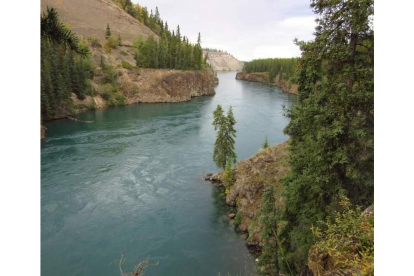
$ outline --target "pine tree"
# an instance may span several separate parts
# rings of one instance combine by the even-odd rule
[[[262,147],[263,148],[265,149],[269,147],[269,145],[268,140],[266,135],[265,140],[263,144]]]
[[[111,35],[111,31],[109,25],[109,23],[107,23],[106,31],[105,34],[105,38],[108,39],[108,37],[112,36]]]
[[[218,131],[213,154],[213,159],[217,166],[218,167],[225,169],[228,162],[236,163],[237,156],[234,150],[236,131],[233,126],[236,124],[231,105],[228,111],[227,116],[225,116],[221,105],[218,105],[216,110],[212,113],[214,118],[213,123],[214,129]]]

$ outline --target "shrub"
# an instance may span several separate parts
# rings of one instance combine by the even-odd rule
[[[99,39],[95,37],[89,37],[88,40],[91,46],[91,47],[96,48],[102,48],[102,44],[101,44]]]
[[[226,187],[227,188],[231,187],[233,185],[234,179],[234,172],[233,167],[232,160],[230,159],[226,166],[225,170],[223,171],[222,180]]]
[[[318,228],[313,228],[312,230],[317,239],[316,245],[312,246],[309,252],[309,266],[315,275],[374,275],[374,229],[373,214],[366,215],[362,213],[360,208],[352,209],[350,201],[345,196],[340,199],[341,212],[335,212],[335,219],[331,223],[328,219],[325,223],[325,231]]]
[[[124,60],[122,60],[121,64],[123,68],[130,70],[134,67],[131,65],[131,64]]]
[[[107,39],[107,42],[104,44],[107,45],[111,48],[114,49],[116,49],[118,45],[119,47],[119,42],[118,38],[114,35],[110,35]]]
[[[128,54],[126,51],[122,50],[120,52],[121,55],[125,56],[129,55]]]
[[[235,218],[235,223],[237,224],[241,224],[243,218],[241,212],[237,211]]]
[[[116,105],[124,105],[125,103],[125,97],[122,93],[118,92],[114,94],[115,99],[116,103]]]

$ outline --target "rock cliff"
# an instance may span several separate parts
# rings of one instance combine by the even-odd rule
[[[262,197],[267,185],[273,185],[278,208],[283,210],[284,206],[284,200],[282,196],[283,185],[282,180],[291,169],[288,162],[289,156],[289,142],[285,142],[281,144],[272,146],[266,149],[260,149],[257,154],[245,160],[238,162],[235,166],[234,183],[231,187],[227,187],[226,203],[236,207],[239,219],[237,223],[236,229],[241,232],[245,232],[248,234],[246,242],[252,251],[257,251],[263,246],[261,234],[262,228],[260,221],[260,209],[262,202]],[[221,173],[213,175],[208,179],[223,185],[221,181]]]
[[[269,82],[269,74],[266,72],[256,72],[250,73],[242,72],[238,72],[236,75],[236,79],[239,80],[243,80],[253,82],[258,82],[276,86],[282,89],[282,91],[293,94],[298,94],[298,86],[297,84],[293,84],[288,81],[284,80],[281,80],[279,75],[277,75],[273,81],[274,82]]]
[[[208,64],[210,64],[213,70],[216,71],[241,71],[243,67],[244,63],[243,62],[236,59],[236,58],[229,54],[225,52],[221,52],[203,51],[203,56],[208,58],[206,60]]]

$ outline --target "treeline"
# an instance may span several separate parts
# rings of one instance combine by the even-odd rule
[[[186,70],[198,70],[203,69],[203,65],[206,65],[202,51],[200,33],[196,44],[190,43],[187,37],[181,35],[179,25],[175,32],[170,30],[167,22],[161,19],[157,6],[154,14],[152,10],[149,13],[147,8],[137,4],[133,4],[131,0],[112,0],[121,8],[142,23],[151,29],[155,33],[161,37],[157,40],[151,35],[147,39],[139,38],[134,40],[134,46],[136,50],[135,58],[137,67],[144,68],[160,68]]]
[[[94,72],[88,54],[88,47],[85,42],[81,41],[71,33],[69,29],[59,22],[56,10],[52,9],[48,9],[46,13],[42,15],[42,22],[46,23],[42,26],[41,47],[41,110],[42,120],[47,120],[52,118],[57,115],[65,114],[71,107],[72,102],[71,97],[72,92],[76,94],[79,99],[84,99],[87,94],[93,93],[89,79],[93,77]]]
[[[296,58],[270,58],[266,59],[259,59],[253,60],[249,62],[245,62],[244,65],[243,71],[248,73],[255,72],[269,72],[269,81],[273,81],[276,76],[279,75],[281,79],[286,80],[291,80],[295,73],[297,67],[297,63],[298,59]]]
[[[142,6],[138,4],[134,4],[131,0],[111,0],[129,14],[136,19],[152,30],[152,31],[158,35],[161,35],[165,29],[168,30],[168,25],[166,21],[164,25],[164,23],[160,16],[159,10],[157,6],[154,14],[152,10],[149,13],[147,8]]]
[[[204,69],[206,62],[203,58],[200,33],[198,36],[197,44],[191,44],[187,37],[181,37],[179,25],[176,32],[171,32],[167,29],[164,29],[160,39],[157,41],[153,36],[149,36],[145,41],[141,36],[139,39],[134,40],[134,46],[136,49],[136,53],[135,58],[137,67],[144,68],[163,68],[185,70],[199,70]]]
[[[214,52],[219,52],[228,54],[228,52],[226,51],[220,50],[222,49],[210,48],[207,47],[202,49],[205,51]]]

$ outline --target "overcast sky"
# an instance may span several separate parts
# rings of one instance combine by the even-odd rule
[[[246,61],[259,58],[276,57],[292,57],[301,55],[299,49],[292,41],[296,37],[302,40],[312,40],[315,23],[315,17],[309,6],[310,0],[209,0],[205,1],[189,0],[132,0],[134,2],[147,7],[149,11],[158,6],[162,20],[167,20],[170,29],[175,28],[179,23],[182,35],[186,35],[192,42],[196,41],[198,32],[201,32],[202,47],[216,48],[228,51],[240,60]]]

